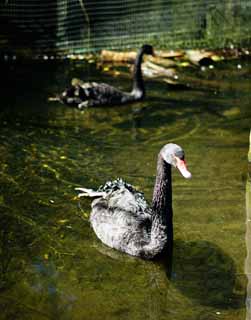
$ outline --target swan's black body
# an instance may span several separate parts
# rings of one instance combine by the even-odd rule
[[[92,210],[90,220],[92,226],[97,236],[102,242],[111,247],[131,255],[149,259],[153,258],[162,252],[167,246],[172,244],[173,231],[172,216],[172,196],[171,173],[171,164],[179,168],[182,174],[188,179],[191,175],[185,167],[183,150],[177,145],[173,144],[167,144],[161,150],[158,157],[157,169],[157,173],[152,202],[151,206],[148,205],[144,198],[143,194],[137,191],[130,185],[119,179],[112,182],[108,182],[96,191],[82,188],[77,189],[83,192],[78,196],[89,196],[98,198],[92,202]]]
[[[105,83],[101,83],[91,82],[85,83],[77,79],[73,79],[70,88],[67,89],[60,95],[56,99],[68,105],[76,106],[80,109],[87,107],[97,106],[104,105],[119,105],[136,101],[143,99],[145,95],[144,83],[141,70],[141,65],[144,54],[149,54],[153,55],[153,50],[152,46],[148,45],[144,45],[138,52],[135,62],[134,66],[133,79],[133,87],[131,92],[125,92]]]

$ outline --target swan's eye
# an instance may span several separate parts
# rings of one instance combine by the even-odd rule
[[[185,160],[184,156],[178,156],[174,155],[174,160],[175,158],[176,167],[179,163],[184,162],[185,162]]]
[[[180,160],[184,161],[185,159],[184,153],[182,152],[181,152],[177,154],[174,154],[174,157],[179,159]]]

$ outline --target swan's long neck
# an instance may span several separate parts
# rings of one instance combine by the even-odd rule
[[[138,53],[135,61],[133,75],[133,88],[131,93],[135,98],[140,99],[144,97],[145,93],[144,83],[142,73],[141,66],[144,53],[143,49],[140,49]]]
[[[153,257],[162,252],[167,247],[169,251],[172,250],[173,236],[173,227],[172,198],[172,194],[171,171],[171,165],[167,164],[163,159],[161,153],[160,153],[158,157],[157,169],[157,173],[152,202],[153,217],[150,240],[149,244],[144,248],[144,254],[149,257]]]

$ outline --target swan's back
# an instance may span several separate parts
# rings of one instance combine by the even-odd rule
[[[123,92],[120,90],[110,85],[105,83],[88,82],[86,83],[82,83],[80,86],[80,87],[83,91],[82,93],[85,97],[87,99],[98,99],[106,97],[115,96],[119,97],[123,95]]]
[[[104,83],[89,82],[85,83],[78,79],[73,79],[71,87],[66,90],[62,93],[60,97],[61,101],[67,104],[77,105],[80,109],[84,107],[92,106],[105,105],[111,105],[122,104],[128,102],[136,98],[132,94],[124,92],[108,84]]]
[[[151,218],[151,210],[144,198],[142,193],[135,190],[131,185],[126,183],[120,179],[107,183],[99,188],[97,192],[103,192],[105,193],[104,197],[98,198],[93,201],[90,219],[91,224],[96,234],[101,241],[109,246],[136,256],[135,247],[137,248],[137,242],[139,249],[150,240]]]

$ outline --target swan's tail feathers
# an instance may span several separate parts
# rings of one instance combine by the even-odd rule
[[[79,191],[78,197],[80,198],[83,197],[103,197],[107,194],[104,192],[96,191],[91,189],[83,188],[75,188],[75,190]]]

